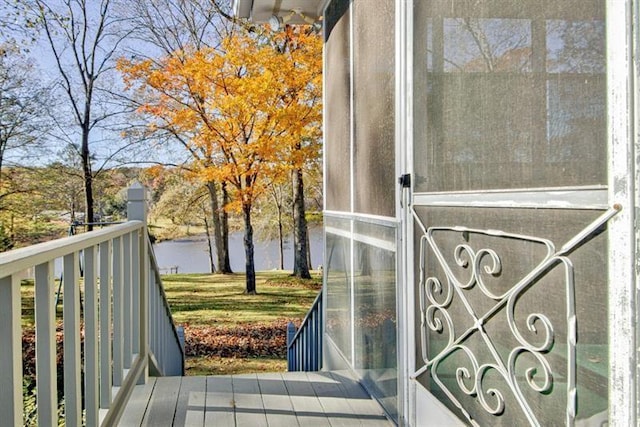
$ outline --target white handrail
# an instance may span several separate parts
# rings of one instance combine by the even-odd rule
[[[55,291],[54,261],[62,257],[63,280],[64,382],[65,421],[67,426],[81,425],[83,409],[87,426],[117,424],[135,384],[146,382],[150,370],[157,375],[182,375],[184,365],[184,355],[171,315],[146,229],[146,193],[140,185],[129,189],[129,222],[90,232],[0,254],[0,370],[0,411],[3,425],[23,425],[21,315],[21,295],[18,274],[31,267],[35,272],[36,390],[38,425],[58,425],[58,400],[57,396]],[[81,356],[81,316],[84,321],[84,360]],[[84,258],[84,276],[81,280],[78,264]],[[84,298],[79,294],[84,285]],[[84,387],[80,382],[84,371]]]
[[[83,250],[88,247],[94,246],[107,240],[115,233],[121,235],[139,228],[143,225],[142,221],[128,221],[128,222],[111,226],[88,233],[63,238],[9,251],[0,254],[0,265],[2,268],[0,275],[4,277],[22,272],[32,267],[54,259],[61,258],[66,255]]]

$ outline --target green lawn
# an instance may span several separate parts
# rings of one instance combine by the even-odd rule
[[[174,319],[178,323],[205,325],[218,324],[233,325],[241,323],[270,322],[284,318],[303,318],[311,305],[320,287],[320,279],[317,275],[310,282],[291,278],[287,272],[257,272],[257,295],[244,295],[245,283],[245,276],[240,274],[226,275],[179,274],[163,276],[164,286]]]
[[[313,279],[307,281],[291,278],[287,271],[257,272],[257,295],[244,295],[245,278],[242,274],[226,275],[180,274],[162,276],[168,301],[176,324],[185,326],[187,346],[187,375],[223,374],[253,372],[286,371],[286,325],[288,321],[301,321],[311,306],[321,286],[320,274],[315,274]]]

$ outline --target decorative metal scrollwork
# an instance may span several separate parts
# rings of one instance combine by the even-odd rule
[[[425,364],[413,374],[414,379],[427,372],[452,402],[475,424],[473,418],[457,397],[466,396],[475,399],[481,408],[488,413],[497,416],[503,413],[508,403],[515,401],[531,425],[541,425],[525,396],[532,393],[549,394],[554,390],[554,373],[548,356],[556,343],[558,334],[556,328],[566,336],[566,355],[566,367],[561,374],[562,380],[566,385],[566,425],[573,425],[576,408],[576,328],[574,266],[566,255],[599,230],[618,210],[614,208],[607,211],[559,249],[549,240],[530,236],[461,227],[424,227],[416,213],[414,217],[424,233],[420,241],[420,274],[419,291],[422,359]],[[517,303],[524,293],[539,283],[548,273],[559,270],[563,272],[566,325],[555,325],[543,309],[528,308],[517,310]],[[487,247],[474,247],[494,240],[523,242],[541,249],[531,269],[512,283],[493,289],[490,283],[501,282],[505,258],[505,246]],[[455,383],[443,380],[440,366],[455,356],[457,362],[465,365],[455,367]],[[487,328],[491,323],[506,318],[507,327],[497,329],[510,332],[510,337],[497,337]],[[437,351],[428,347],[429,332],[444,338]],[[438,271],[428,271],[427,254],[434,256]],[[437,236],[449,235],[448,243],[457,240],[465,243],[442,245]],[[504,393],[510,391],[513,396],[507,400]],[[506,342],[512,342],[512,348],[504,348]],[[486,385],[488,376],[492,378],[491,385]],[[461,311],[465,321],[458,322]],[[453,372],[450,366],[445,373]]]

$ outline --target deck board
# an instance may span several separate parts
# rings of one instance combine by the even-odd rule
[[[218,427],[235,426],[233,389],[232,386],[232,376],[211,376],[206,379],[207,385],[206,392],[205,427]]]
[[[178,399],[179,395],[180,385],[182,377],[158,377],[150,399],[148,407],[141,425],[153,427],[170,427],[174,425],[173,423]]]
[[[346,372],[335,371],[330,373],[331,377],[339,384],[339,387],[343,389],[346,396],[349,396],[347,402],[359,419],[362,425],[371,426],[389,426],[389,421],[383,416],[384,412],[380,404],[371,398],[361,385],[354,380],[350,373]]]
[[[225,426],[305,427],[320,426],[391,426],[395,424],[387,420],[382,409],[348,373],[336,372],[289,372],[279,373],[197,377],[169,377],[149,378],[148,384],[136,386],[119,426]]]
[[[133,390],[127,406],[120,420],[119,425],[128,426],[141,426],[154,387],[156,382],[156,378],[150,376],[146,384],[137,386]]]
[[[327,416],[329,422],[332,427],[337,426],[350,427],[360,422],[358,415],[354,412],[353,408],[349,405],[343,389],[340,387],[339,383],[334,380],[329,373],[314,373],[309,375],[309,380]]]
[[[265,411],[256,374],[244,374],[242,375],[234,375],[232,379],[235,408],[235,418],[237,427],[268,427]]]
[[[304,426],[331,426],[324,412],[322,405],[317,397],[306,372],[292,372],[287,374],[287,380],[285,384],[293,405],[294,410],[300,424]]]
[[[206,382],[206,377],[202,376],[182,377],[180,387],[173,424],[188,427],[200,427],[204,426],[205,412]]]
[[[290,397],[289,397],[282,374],[278,373],[273,373],[269,374],[262,374],[258,376],[258,382],[266,414],[267,420],[269,426],[299,426]]]

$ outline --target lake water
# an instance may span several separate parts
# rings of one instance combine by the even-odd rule
[[[204,235],[181,239],[164,241],[154,245],[154,250],[157,262],[162,273],[169,273],[170,268],[177,267],[179,273],[209,273],[210,271],[207,242]],[[279,269],[279,252],[277,240],[265,241],[255,241],[255,267],[257,271]],[[229,239],[231,268],[235,272],[245,272],[245,256],[242,232],[231,233]],[[323,262],[322,228],[318,227],[309,228],[312,268],[318,268]],[[293,269],[293,243],[290,239],[285,241],[284,250],[284,266],[288,271]]]

